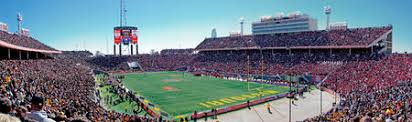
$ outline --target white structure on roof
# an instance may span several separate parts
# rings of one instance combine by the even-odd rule
[[[232,31],[234,32],[230,32],[229,35],[230,37],[241,36],[240,32]]]
[[[20,34],[24,36],[30,36],[30,30],[25,28],[21,28],[21,30]]]
[[[252,33],[256,35],[259,34],[283,33],[294,32],[308,31],[312,31],[317,30],[317,20],[309,17],[309,16],[298,11],[294,12],[292,12],[286,15],[283,13],[276,13],[278,14],[274,17],[270,16],[265,16],[261,17],[260,21],[252,23]]]
[[[4,23],[0,22],[0,31],[3,31],[8,32],[8,25]]]
[[[217,37],[217,33],[215,28],[213,28],[211,32],[211,38],[216,38]]]
[[[332,23],[329,25],[329,29],[332,30],[344,30],[348,29],[348,23],[346,22],[334,22],[336,23]]]

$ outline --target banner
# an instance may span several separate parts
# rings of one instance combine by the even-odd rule
[[[115,44],[119,44],[121,41],[121,30],[115,30],[114,33],[114,42]]]
[[[134,44],[138,43],[138,41],[137,30],[132,30],[132,43]]]

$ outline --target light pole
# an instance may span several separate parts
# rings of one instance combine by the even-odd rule
[[[292,58],[290,54],[291,51],[290,50],[289,46],[287,47],[289,50],[289,63],[288,68],[289,66],[289,72],[286,73],[289,75],[289,96],[288,94],[289,100],[289,122],[291,122],[291,117],[292,113],[291,109],[292,99],[292,89],[291,87],[292,83],[291,76],[292,74],[290,70],[292,67]]]
[[[319,89],[320,87],[320,114],[322,117],[322,99],[323,101],[322,96],[323,88],[322,90],[322,85],[321,83]]]
[[[291,109],[292,95],[292,86],[291,88],[292,84],[291,77],[289,74],[289,96],[288,94],[289,100],[289,122],[291,122],[291,113],[292,115]]]
[[[334,105],[338,104],[337,103],[337,88],[338,90],[337,86],[339,85],[336,85],[337,81],[337,77],[335,80],[335,85],[334,96],[335,98]]]

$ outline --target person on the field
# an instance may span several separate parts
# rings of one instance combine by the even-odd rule
[[[266,106],[269,114],[272,114],[271,109],[271,105],[268,103],[267,102]]]
[[[205,114],[205,121],[207,121],[208,114],[206,113],[208,112],[204,112]]]
[[[251,109],[250,104],[250,100],[247,101],[247,106],[250,111]]]
[[[214,112],[214,119],[217,119],[217,109],[215,107]]]
[[[188,119],[188,117],[185,117],[184,120],[184,122],[189,122]]]
[[[216,109],[211,109],[211,115],[212,113],[211,118],[214,119],[215,119],[215,111],[214,110]]]
[[[194,122],[198,121],[197,120],[197,111],[195,109],[193,116],[192,115],[192,120],[194,120]]]

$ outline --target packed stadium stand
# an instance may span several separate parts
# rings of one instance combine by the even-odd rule
[[[390,33],[392,28],[391,26],[386,26],[384,27],[355,28],[350,29],[340,30],[321,30],[317,31],[295,32],[288,33],[270,34],[257,35],[237,36],[232,37],[210,38],[204,40],[201,44],[197,46],[196,50],[214,50],[247,49],[258,49],[262,48],[267,49],[283,49],[288,48],[297,49],[304,48],[302,49],[319,48],[334,48],[333,45],[337,48],[347,48],[351,46],[355,47],[357,46],[361,47],[361,46],[365,47],[376,43],[377,39]]]
[[[13,34],[8,32],[2,31],[0,31],[0,48],[1,52],[0,59],[25,59],[44,58],[48,56],[46,55],[53,54],[57,54],[61,53],[61,52],[46,45],[31,37],[21,35],[17,34]]]
[[[167,55],[180,54],[184,54],[189,55],[194,53],[194,49],[193,48],[189,48],[187,49],[165,49],[161,50],[160,54]]]
[[[33,38],[1,31],[0,36],[1,57],[0,64],[0,113],[13,115],[22,121],[116,121],[124,120],[127,121],[152,121],[153,119],[133,115],[129,115],[108,111],[99,104],[100,99],[96,93],[96,85],[91,67],[97,67],[87,63],[86,59],[90,59],[91,53],[87,51],[59,51],[45,45],[39,41]]]
[[[309,73],[319,73],[323,71],[322,75],[326,75],[329,70],[317,70],[320,69],[331,69],[330,66],[337,67],[341,62],[354,61],[377,60],[386,55],[390,54],[392,49],[391,26],[384,27],[380,27],[358,28],[346,30],[315,31],[303,32],[257,35],[238,36],[234,37],[208,38],[199,44],[196,49],[198,52],[194,59],[193,67],[197,69],[205,68],[211,70],[225,71],[226,73],[239,74],[247,74],[246,66],[250,63],[250,68],[249,72],[253,74],[259,74],[263,68],[264,74],[269,75],[276,75],[288,73],[298,74]]]
[[[412,102],[411,90],[412,70],[412,57],[408,54],[394,54],[377,61],[372,60],[368,61],[356,61],[348,62],[330,74],[328,79],[320,85],[338,92],[342,100],[333,110],[322,116],[321,116],[307,120],[314,121],[328,120],[331,121],[358,121],[362,120],[371,121],[385,121],[389,120],[396,121],[409,121],[412,116],[410,103]]]
[[[380,27],[355,28],[346,30],[327,30],[273,34],[236,36],[237,37],[207,38],[194,49],[170,49],[164,50],[159,54],[141,54],[137,56],[94,56],[89,52],[85,51],[63,52],[53,49],[30,37],[23,37],[5,32],[0,32],[1,57],[6,60],[0,60],[0,99],[0,112],[14,116],[20,119],[29,121],[33,119],[26,115],[28,111],[33,111],[33,99],[39,99],[45,102],[41,116],[58,121],[79,119],[97,121],[156,121],[156,118],[125,114],[109,111],[100,105],[99,95],[96,90],[97,85],[91,71],[100,70],[106,72],[124,70],[130,70],[127,64],[131,62],[138,62],[145,71],[172,71],[182,69],[193,72],[210,72],[229,77],[247,74],[257,75],[262,74],[267,76],[286,75],[296,75],[309,74],[327,79],[323,81],[317,81],[318,86],[326,89],[330,89],[338,93],[342,100],[333,109],[324,114],[311,118],[304,121],[345,121],[372,120],[379,121],[388,120],[409,121],[412,116],[412,93],[411,89],[412,71],[412,54],[392,54],[392,26]],[[8,60],[11,59],[23,59],[20,52],[28,52],[30,60]],[[33,59],[31,53],[44,55],[50,58]],[[118,93],[130,95],[118,86],[113,89]]]

